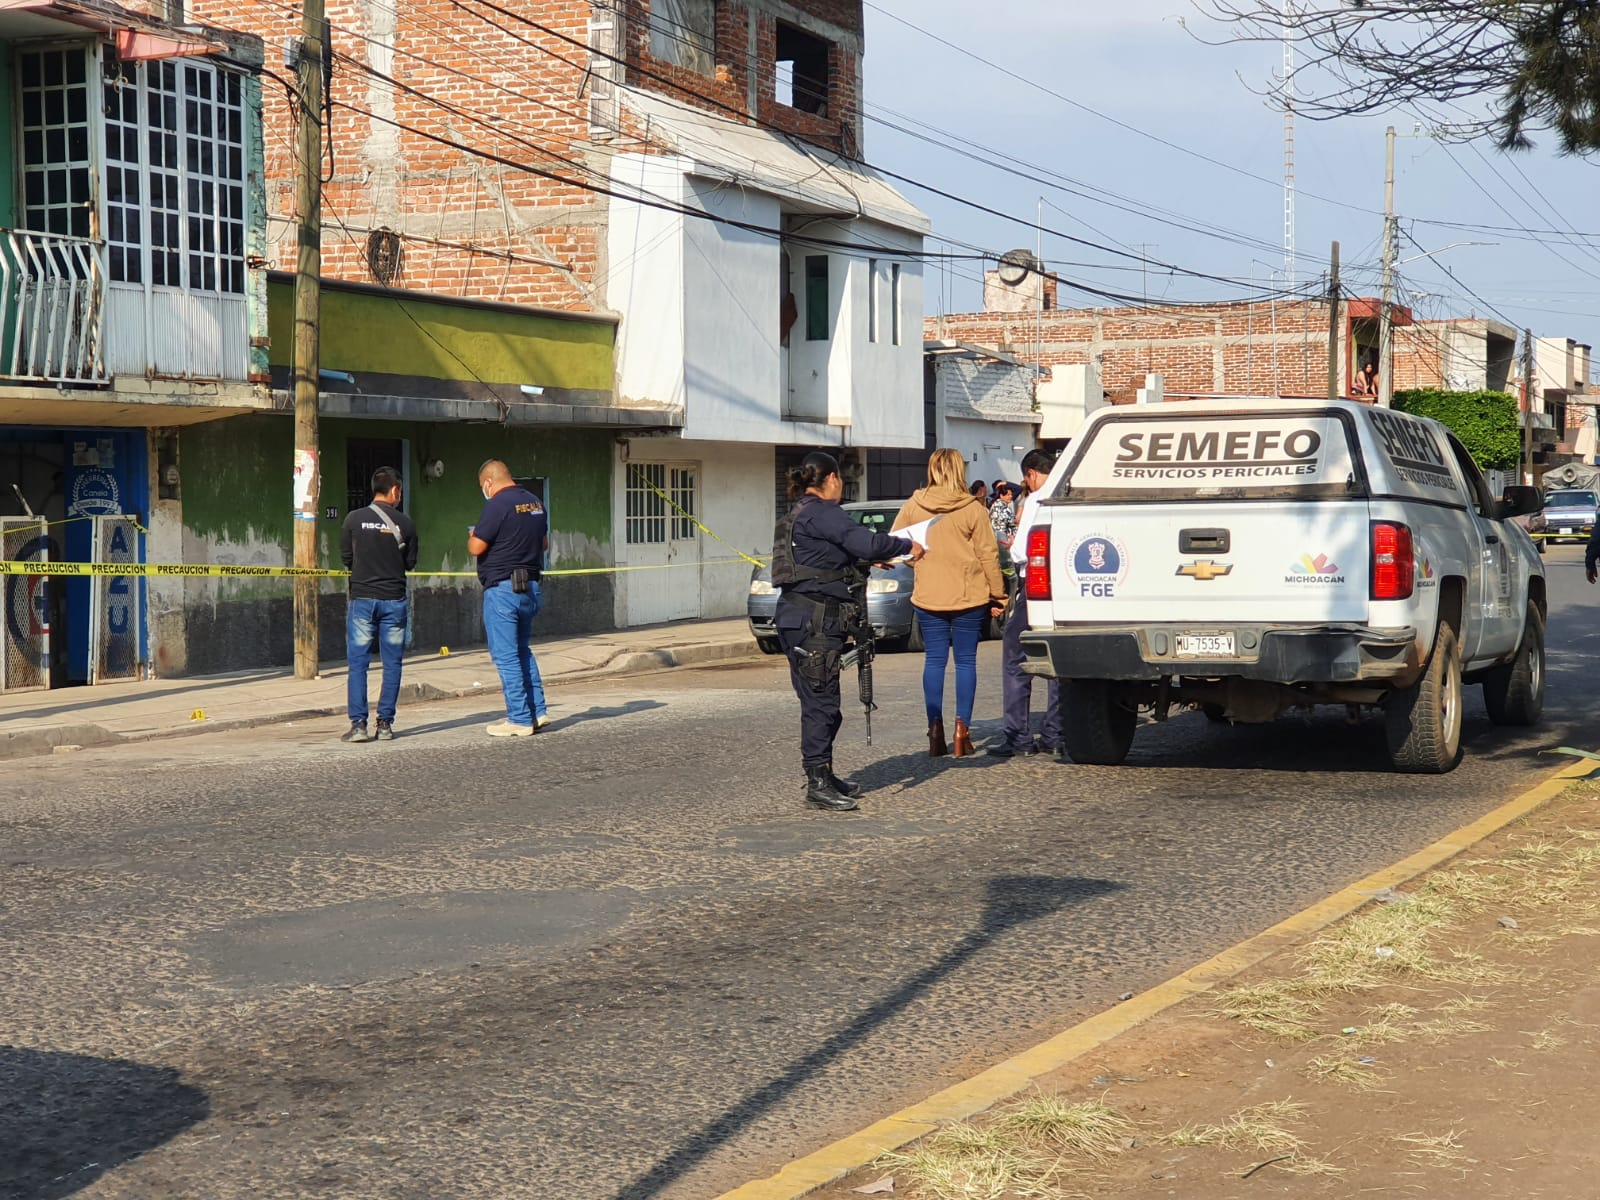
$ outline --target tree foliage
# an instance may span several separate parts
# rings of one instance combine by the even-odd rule
[[[1434,389],[1415,389],[1394,393],[1393,406],[1397,410],[1437,420],[1453,431],[1482,470],[1502,470],[1514,467],[1520,459],[1522,447],[1518,400],[1510,394],[1492,391],[1449,391]]]
[[[1311,71],[1296,76],[1297,91],[1309,73],[1327,84],[1293,100],[1295,112],[1319,119],[1399,108],[1418,111],[1453,135],[1468,137],[1492,135],[1501,149],[1527,149],[1536,130],[1554,130],[1564,153],[1585,154],[1600,150],[1600,5],[1593,0],[1298,0],[1193,0],[1202,13],[1230,27],[1223,41],[1282,41],[1286,36],[1296,44]],[[1488,100],[1494,110],[1479,118],[1455,106]]]

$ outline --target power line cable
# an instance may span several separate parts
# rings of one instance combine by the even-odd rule
[[[1110,115],[1016,72],[886,9],[870,0],[862,0],[866,6],[940,44],[1040,92],[1114,126],[1225,170],[1281,190],[1283,181],[1263,176],[1169,140]],[[1382,216],[1375,211],[1301,189],[1296,194],[1369,216]]]
[[[546,34],[585,52],[611,61],[711,106],[789,137],[788,131],[675,80],[630,63],[626,59],[591,46],[528,17],[505,8],[492,0],[475,0],[479,5]],[[861,166],[880,175],[1021,226],[1037,228],[1036,223],[860,159]],[[1152,266],[1160,266],[1187,275],[1241,287],[1244,281],[1194,270],[1158,260],[1145,258]],[[1044,230],[1056,237],[1121,257],[1140,259],[1139,255],[1091,242],[1057,230]],[[513,37],[518,36],[459,0],[448,0],[453,6],[478,18]],[[581,65],[529,39],[517,37],[523,42],[576,69],[582,69]]]

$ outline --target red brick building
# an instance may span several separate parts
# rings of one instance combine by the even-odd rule
[[[324,272],[329,276],[484,299],[590,311],[605,308],[607,195],[610,157],[619,152],[663,147],[661,138],[620,101],[620,88],[653,91],[717,114],[800,136],[847,155],[858,150],[862,12],[860,0],[746,0],[519,0],[515,4],[474,0],[329,0],[332,87],[323,217]],[[264,109],[272,266],[294,268],[295,129],[285,86],[270,85]],[[287,46],[300,36],[300,5],[289,0],[186,0],[189,16],[251,30],[273,47]],[[459,142],[508,161],[496,162],[452,145]],[[168,8],[184,0],[147,0],[147,7]]]
[[[926,337],[994,347],[1043,366],[1095,365],[1108,398],[1115,403],[1132,403],[1147,374],[1162,374],[1167,395],[1266,394],[1325,396],[1328,390],[1330,313],[1326,302],[1305,300],[1078,309],[1048,308],[1052,289],[1045,289],[1046,310],[972,313],[926,319]],[[1377,352],[1377,301],[1357,299],[1341,302],[1338,318],[1341,392],[1348,394],[1360,363]],[[1397,324],[1410,324],[1410,311],[1396,308]]]

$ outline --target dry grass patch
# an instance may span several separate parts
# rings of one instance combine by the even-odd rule
[[[1185,1126],[1166,1136],[1166,1141],[1177,1146],[1209,1146],[1243,1152],[1294,1153],[1304,1148],[1304,1141],[1288,1127],[1305,1119],[1307,1105],[1299,1102],[1284,1100],[1257,1105],[1240,1110],[1221,1125],[1196,1124]]]
[[[1395,1136],[1392,1140],[1404,1151],[1411,1162],[1420,1167],[1443,1168],[1463,1166],[1470,1161],[1459,1141],[1459,1131],[1452,1130],[1440,1135],[1426,1135],[1421,1132]]]
[[[1070,1103],[1056,1096],[1038,1096],[1023,1102],[1004,1112],[998,1123],[999,1128],[1017,1136],[1029,1145],[1057,1150],[1062,1153],[1099,1161],[1121,1151],[1123,1141],[1133,1135],[1136,1127],[1114,1107],[1098,1102]]]
[[[1343,1173],[1343,1168],[1305,1154],[1305,1142],[1290,1128],[1306,1118],[1306,1104],[1286,1100],[1252,1106],[1238,1111],[1220,1125],[1194,1124],[1185,1126],[1166,1136],[1165,1140],[1172,1145],[1186,1147],[1209,1147],[1265,1159],[1250,1166],[1247,1175],[1268,1166],[1298,1175],[1335,1175]]]
[[[982,1125],[965,1122],[953,1123],[902,1151],[880,1156],[875,1165],[903,1177],[912,1195],[935,1200],[999,1200],[1005,1198],[1062,1197],[1061,1178],[1074,1161],[1085,1164],[1099,1163],[1120,1152],[1138,1127],[1114,1107],[1100,1102],[1071,1103],[1057,1096],[1040,1095],[999,1109]]]
[[[1506,930],[1508,942],[1531,955],[1550,951],[1560,936],[1600,936],[1600,925],[1577,923],[1583,915],[1600,914],[1593,897],[1600,870],[1600,831],[1568,829],[1561,836],[1532,838],[1509,848],[1498,858],[1470,861],[1434,874],[1417,890],[1358,913],[1326,931],[1301,953],[1298,975],[1229,989],[1216,997],[1213,1012],[1287,1044],[1309,1041],[1328,1032],[1328,1006],[1339,997],[1389,986],[1483,988],[1529,979],[1528,972],[1501,967],[1475,952],[1440,945],[1469,918],[1542,912],[1567,918],[1554,932]],[[1433,1019],[1416,1021],[1417,1012],[1402,1005],[1367,1010],[1372,1019],[1351,1036],[1370,1045],[1399,1042],[1413,1036],[1436,1040],[1484,1030],[1485,1026],[1458,1016],[1487,1002],[1463,996],[1440,1007]],[[1325,1062],[1334,1075],[1346,1075],[1332,1055]]]
[[[1568,1039],[1552,1029],[1546,1029],[1538,1031],[1520,1031],[1532,1039],[1530,1046],[1534,1051],[1547,1052],[1562,1048],[1567,1045]]]
[[[1043,1197],[1058,1170],[1058,1163],[1020,1147],[1004,1132],[959,1121],[921,1140],[906,1152],[884,1155],[876,1165],[906,1174],[915,1194],[937,1200],[1000,1200],[1004,1197]]]
[[[1311,1078],[1319,1082],[1337,1084],[1361,1091],[1373,1090],[1383,1082],[1383,1078],[1372,1063],[1362,1061],[1361,1057],[1348,1050],[1343,1050],[1311,1058],[1304,1065],[1304,1072]]]
[[[1216,1014],[1238,1022],[1265,1035],[1290,1043],[1310,1040],[1318,1035],[1324,1009],[1321,991],[1307,979],[1288,979],[1234,988],[1219,994],[1213,1009]]]

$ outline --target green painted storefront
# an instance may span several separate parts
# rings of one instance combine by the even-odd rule
[[[418,526],[420,572],[472,572],[464,541],[482,506],[476,471],[488,457],[506,460],[515,477],[542,479],[552,515],[552,568],[605,566],[613,563],[611,496],[615,429],[567,424],[325,416],[319,421],[320,487],[319,554],[322,566],[339,567],[339,528],[354,501],[349,492],[374,452],[402,469],[406,482],[405,507]],[[577,394],[610,394],[615,328],[606,322],[443,301],[413,292],[386,296],[328,287],[322,298],[322,369],[354,375],[363,382],[404,380],[414,394],[432,380],[443,393],[464,382],[508,384],[530,379]],[[290,412],[248,414],[181,430],[185,559],[192,562],[289,563],[292,553],[291,477],[294,431]],[[292,648],[292,598],[287,580],[192,581],[186,611],[186,673],[195,674],[287,662]],[[480,592],[471,576],[419,578],[413,582],[413,650],[481,643]],[[549,578],[537,633],[562,634],[611,628],[616,620],[612,579],[604,574]],[[275,280],[269,288],[270,359],[281,382],[291,346],[291,288]],[[345,592],[341,580],[323,585],[320,655],[325,661],[343,658]],[[443,464],[439,479],[424,473],[427,463]]]

